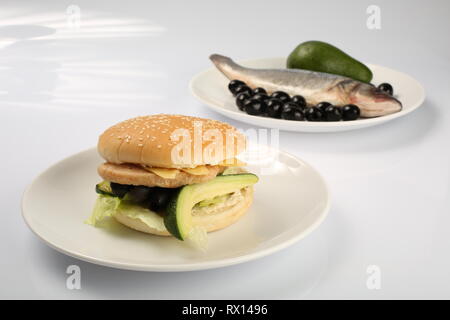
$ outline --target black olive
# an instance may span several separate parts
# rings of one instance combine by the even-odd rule
[[[342,111],[342,118],[344,121],[355,120],[359,118],[360,114],[360,109],[358,106],[351,104],[343,106]]]
[[[118,197],[123,198],[125,195],[133,186],[129,185],[120,184],[112,182],[110,182],[111,189],[113,194]]]
[[[323,113],[325,113],[325,109],[330,106],[331,106],[331,103],[327,102],[321,102],[317,104],[316,107]]]
[[[151,190],[148,201],[148,208],[153,211],[158,212],[164,210],[167,206],[175,189],[163,188],[157,187],[153,187],[155,188],[151,188]]]
[[[343,118],[342,117],[341,109],[335,106],[331,105],[325,109],[324,118],[327,121],[339,121]]]
[[[271,98],[275,98],[279,99],[284,102],[288,102],[290,100],[290,96],[285,92],[281,91],[276,91],[271,94]]]
[[[253,95],[252,99],[255,100],[263,101],[267,101],[269,98],[266,94],[262,93],[257,94]]]
[[[283,107],[283,110],[281,114],[281,118],[286,120],[290,120],[301,121],[305,119],[303,110],[300,108],[296,106],[295,107],[287,106],[287,104],[286,103]]]
[[[147,200],[151,192],[151,188],[150,187],[142,186],[134,186],[128,193],[127,195],[131,201],[137,203],[141,203]]]
[[[290,102],[285,102],[282,107],[282,112],[286,109],[298,108],[299,109],[303,110],[303,108],[300,108],[297,104]]]
[[[380,90],[391,95],[393,95],[393,88],[391,84],[387,83],[383,83],[379,85],[378,88]]]
[[[300,95],[296,95],[291,98],[291,102],[295,103],[297,105],[301,108],[306,108],[306,101],[304,97]]]
[[[267,95],[267,91],[264,88],[258,87],[254,89],[253,90],[253,94],[263,94]]]
[[[317,107],[308,107],[305,112],[305,116],[308,121],[322,121],[323,119],[323,114],[321,110]]]
[[[247,93],[250,95],[252,95],[252,91],[251,88],[246,85],[239,85],[235,90],[234,95],[237,96],[238,94],[246,92]]]
[[[267,109],[267,105],[265,101],[259,100],[249,99],[249,100],[248,104],[246,101],[245,106],[245,111],[250,115],[260,115],[265,113]]]
[[[251,108],[250,107],[249,105],[254,102],[252,100],[251,98],[249,99],[244,100],[243,104],[242,102],[243,107],[243,111],[246,112],[247,108]]]
[[[276,118],[280,118],[283,106],[284,103],[280,100],[275,98],[272,98],[267,101],[267,115],[270,117]]]
[[[236,98],[236,104],[239,109],[239,110],[244,111],[244,104],[245,100],[246,100],[250,98],[250,96],[247,92],[243,92],[243,93],[238,94]]]
[[[238,80],[233,80],[228,84],[228,88],[230,92],[234,95],[236,95],[235,93],[235,89],[236,90],[238,86],[244,85],[246,84],[242,81]]]

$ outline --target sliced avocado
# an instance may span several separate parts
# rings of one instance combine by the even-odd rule
[[[287,68],[303,69],[340,75],[364,82],[369,83],[372,79],[373,75],[371,70],[364,64],[348,55],[348,54],[328,43],[317,41],[308,41],[300,44],[291,52],[287,59]]]
[[[235,174],[218,176],[212,180],[202,183],[187,185],[181,188],[168,204],[166,216],[164,218],[164,223],[168,231],[175,237],[181,240],[185,240],[192,227],[192,209],[194,205],[205,199],[211,199],[217,196],[230,193],[254,184],[258,181],[258,177],[250,173],[245,173],[241,174]]]
[[[105,195],[114,196],[115,196],[113,192],[109,181],[103,181],[96,185],[96,193]]]

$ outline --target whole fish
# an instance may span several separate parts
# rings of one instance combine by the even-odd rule
[[[325,101],[337,106],[341,107],[347,104],[355,104],[360,108],[362,117],[374,117],[381,116],[401,111],[402,107],[402,103],[392,96],[378,89],[373,85],[354,80],[350,78],[331,74],[298,69],[259,69],[247,68],[239,65],[229,58],[218,54],[214,54],[209,57],[215,65],[227,78],[231,80],[235,79],[243,81],[251,88],[261,87],[265,89],[269,94],[276,91],[283,91],[291,95],[302,95],[306,100],[308,104],[313,105]]]

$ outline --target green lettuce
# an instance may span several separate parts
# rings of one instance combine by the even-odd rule
[[[98,195],[91,217],[85,221],[88,224],[96,226],[102,219],[113,216],[119,212],[128,217],[134,219],[138,219],[150,227],[163,231],[167,230],[164,225],[163,218],[155,212],[138,205],[130,203],[131,202],[116,197],[105,195]]]
[[[98,222],[107,217],[113,216],[116,212],[121,202],[121,198],[104,195],[99,195],[95,203],[93,211],[89,219],[84,222],[91,225],[96,226]]]
[[[106,218],[111,217],[120,212],[121,215],[125,215],[132,219],[137,219],[149,226],[160,231],[167,231],[167,230],[164,224],[164,218],[155,212],[133,203],[128,200],[117,197],[101,194],[99,194],[96,201],[91,216],[84,222],[93,226],[98,226],[99,222]],[[202,250],[205,250],[207,246],[207,234],[203,227],[194,227],[189,234],[186,239],[194,247]],[[225,201],[231,194],[224,194],[210,199],[206,199],[196,204],[196,206],[205,207]]]
[[[126,214],[126,216],[133,219],[137,219],[149,226],[160,231],[167,231],[167,230],[164,224],[164,218],[157,213],[141,206],[133,204],[128,201],[122,201],[118,208],[122,214]]]

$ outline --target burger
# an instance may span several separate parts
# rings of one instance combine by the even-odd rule
[[[100,155],[105,161],[98,168],[98,173],[103,180],[94,187],[98,195],[92,214],[87,223],[96,226],[105,218],[112,217],[120,223],[137,231],[160,236],[172,236],[180,240],[192,239],[197,240],[205,237],[206,233],[224,228],[236,222],[250,207],[253,197],[253,186],[259,178],[241,167],[246,164],[237,158],[245,149],[245,136],[232,126],[219,121],[181,115],[158,114],[133,118],[114,125],[100,135],[97,148]]]

